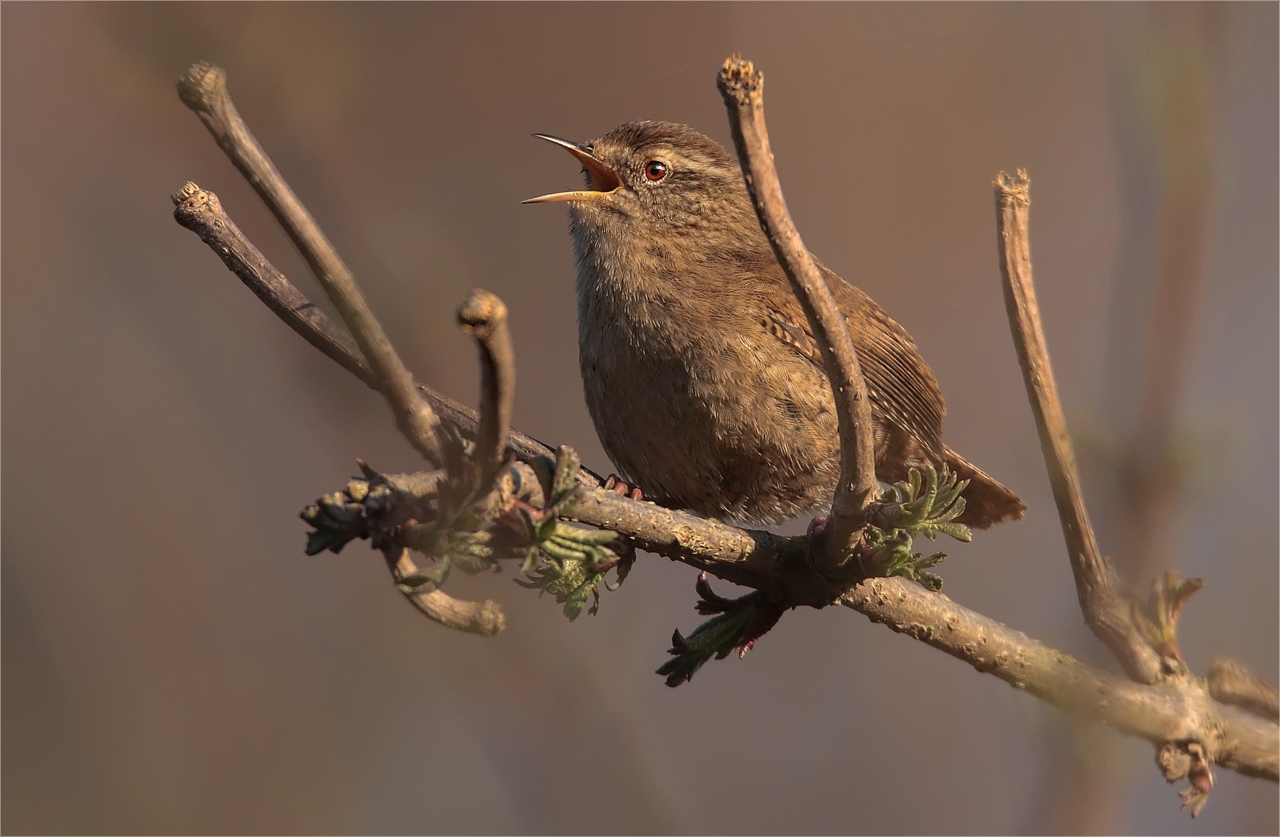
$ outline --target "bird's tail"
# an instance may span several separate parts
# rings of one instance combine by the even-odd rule
[[[963,493],[966,503],[965,509],[956,521],[977,529],[985,529],[995,524],[1022,518],[1026,508],[1025,503],[1011,491],[948,447],[944,446],[945,461],[949,469],[963,479],[971,481]]]

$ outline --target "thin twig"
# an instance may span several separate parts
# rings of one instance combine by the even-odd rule
[[[506,440],[513,410],[515,381],[515,360],[507,320],[507,307],[498,297],[487,291],[475,289],[458,309],[458,319],[464,330],[476,340],[480,350],[481,370],[480,424],[476,441],[476,458],[486,471],[496,467],[501,461],[506,449]]]
[[[290,327],[307,341],[371,388],[377,390],[377,376],[360,357],[359,349],[350,336],[320,310],[257,250],[226,213],[215,194],[190,183],[172,197],[177,205],[174,214],[179,224],[196,233],[241,281]],[[479,428],[478,412],[420,383],[417,387],[440,418],[456,426],[466,438],[476,439]],[[507,440],[508,447],[523,461],[542,456],[555,457],[555,448],[511,428]],[[590,487],[603,485],[603,478],[586,468],[579,471],[578,482]]]
[[[1017,352],[1035,419],[1076,583],[1079,604],[1090,628],[1115,655],[1132,678],[1142,683],[1154,683],[1161,674],[1161,660],[1135,627],[1127,600],[1111,562],[1100,554],[1083,500],[1073,447],[1056,389],[1036,299],[1029,252],[1029,180],[1021,170],[1015,178],[1001,171],[995,184],[1000,265],[1007,309]]]
[[[763,106],[763,74],[756,71],[752,63],[736,55],[726,60],[718,76],[718,85],[727,109],[736,150],[760,223],[803,308],[820,350],[835,398],[841,446],[841,471],[825,536],[828,565],[844,563],[856,537],[865,524],[867,507],[877,493],[870,407],[857,355],[844,317],[794,225],[783,198],[766,127]]]
[[[204,63],[196,63],[177,84],[181,100],[197,114],[222,149],[267,204],[298,248],[325,290],[379,381],[377,388],[389,402],[401,433],[427,460],[438,466],[442,461],[435,429],[439,422],[431,408],[417,390],[412,377],[368,305],[353,276],[305,206],[298,199],[242,120],[228,93],[224,69]]]
[[[1276,687],[1257,677],[1247,670],[1244,665],[1233,660],[1220,658],[1211,661],[1207,677],[1209,689],[1214,698],[1223,703],[1239,706],[1257,715],[1280,722],[1280,696]]]
[[[374,375],[361,358],[359,348],[348,334],[338,327],[279,272],[243,235],[226,213],[216,195],[190,182],[171,196],[175,207],[174,215],[179,224],[195,233],[220,256],[226,266],[278,316],[309,343],[367,384],[373,387]]]

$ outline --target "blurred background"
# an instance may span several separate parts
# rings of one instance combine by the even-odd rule
[[[810,248],[912,331],[948,398],[947,441],[1028,501],[1027,519],[952,545],[942,571],[950,597],[1067,652],[1115,669],[1084,626],[1004,313],[998,274],[991,181],[999,170],[1027,167],[1033,180],[1032,241],[1038,290],[1058,382],[1075,432],[1102,547],[1141,585],[1166,567],[1207,581],[1182,620],[1181,644],[1195,672],[1221,654],[1277,680],[1277,353],[1277,7],[1273,4],[689,5],[66,4],[4,4],[3,45],[3,830],[12,833],[670,833],[1276,833],[1277,785],[1219,771],[1210,804],[1194,824],[1153,767],[1151,745],[1071,721],[1036,699],[844,609],[791,612],[744,661],[713,662],[675,691],[656,676],[673,630],[695,627],[693,569],[647,555],[597,615],[568,624],[557,606],[499,576],[451,579],[450,593],[500,600],[510,627],[494,640],[454,634],[427,621],[394,591],[380,557],[362,545],[308,559],[299,510],[355,473],[357,456],[386,472],[418,466],[378,398],[280,324],[171,213],[169,195],[190,179],[215,192],[244,232],[317,302],[322,295],[268,214],[174,92],[174,80],[198,58],[225,66],[239,110],[350,264],[418,378],[474,404],[478,377],[473,348],[452,324],[455,306],[477,285],[509,304],[520,369],[515,426],[550,443],[573,445],[595,471],[610,471],[581,400],[566,210],[518,201],[579,183],[578,167],[531,132],[588,140],[629,119],[678,120],[730,142],[714,75],[729,52],[741,51],[768,75],[768,120],[789,204]]]

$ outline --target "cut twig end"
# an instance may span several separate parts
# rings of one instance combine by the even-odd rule
[[[199,233],[201,225],[207,225],[211,217],[215,218],[224,214],[219,200],[215,193],[207,191],[192,182],[188,182],[184,187],[171,195],[175,208],[173,214],[175,219],[181,226]]]
[[[197,111],[207,111],[212,100],[226,95],[227,73],[220,67],[201,60],[191,65],[184,76],[177,81],[177,88],[181,101],[191,109]]]
[[[764,76],[762,72],[758,72],[751,61],[743,59],[740,54],[735,53],[726,59],[718,75],[717,86],[727,101],[731,100],[740,106],[744,106],[760,100],[763,93]]]
[[[171,200],[175,206],[180,206],[198,194],[202,194],[212,196],[211,193],[204,192],[198,185],[193,182],[187,182],[181,189],[171,195]]]
[[[481,289],[475,289],[460,306],[457,313],[458,323],[466,333],[479,339],[484,339],[492,334],[493,330],[506,322],[508,314],[506,306],[496,295]]]
[[[1025,169],[1017,169],[1013,176],[1003,171],[999,172],[993,184],[995,188],[997,199],[1002,205],[1007,202],[1024,206],[1029,205],[1029,197],[1030,179]]]

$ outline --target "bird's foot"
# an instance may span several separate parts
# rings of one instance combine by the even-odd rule
[[[628,498],[639,501],[644,499],[643,492],[638,486],[634,486],[622,480],[615,474],[610,474],[603,487],[606,490],[612,491]]]

